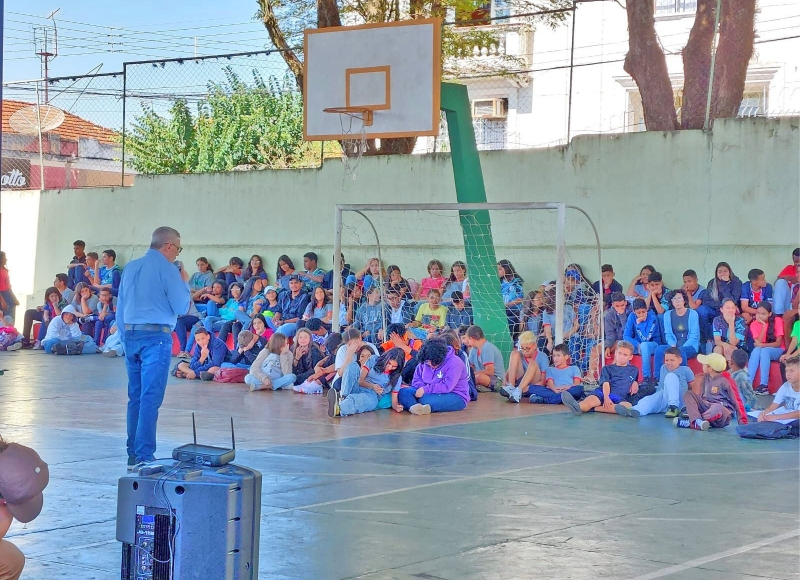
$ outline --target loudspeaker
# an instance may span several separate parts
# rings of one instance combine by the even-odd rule
[[[193,463],[168,460],[160,460],[140,466],[119,480],[116,537],[122,544],[121,580],[257,580],[260,530],[261,474],[256,471],[232,464],[217,467],[199,466]]]

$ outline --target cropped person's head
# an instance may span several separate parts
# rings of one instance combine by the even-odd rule
[[[757,268],[753,268],[748,273],[748,280],[750,281],[752,289],[757,290],[766,287],[767,283],[765,278],[765,274],[763,270]]]
[[[115,262],[116,258],[116,252],[112,249],[107,249],[102,252],[102,263],[108,266],[112,266]]]
[[[196,265],[199,272],[204,273],[212,270],[210,263],[206,257],[201,257],[196,260]]]
[[[267,350],[271,353],[276,354],[280,354],[288,344],[288,340],[286,336],[282,333],[274,333],[270,338],[267,344]]]
[[[301,291],[302,287],[302,282],[299,277],[300,276],[295,275],[291,275],[289,279],[289,288],[293,293],[297,293]]]
[[[362,338],[360,330],[354,327],[348,327],[342,335],[343,343],[348,344],[354,341],[359,340]]]
[[[99,297],[100,301],[106,304],[111,302],[112,296],[111,291],[107,288],[103,288],[100,290]]]
[[[471,325],[467,330],[466,334],[468,341],[468,346],[475,346],[481,343],[485,338],[485,334],[483,330],[480,326],[476,325]]]
[[[732,368],[735,367],[735,370],[744,369],[747,367],[749,358],[747,352],[741,349],[735,349],[731,355],[731,364]]]
[[[785,360],[785,369],[787,381],[793,386],[797,386],[800,379],[800,356],[793,356]]]
[[[196,328],[194,332],[194,336],[196,344],[202,348],[207,347],[211,339],[211,333],[203,327],[201,326]]]
[[[637,297],[633,302],[632,308],[638,320],[643,321],[647,316],[648,309],[647,305],[643,299]]]
[[[609,287],[613,281],[615,276],[615,273],[612,265],[608,264],[604,264],[601,268],[601,276],[603,283],[604,287]]]
[[[682,287],[671,292],[669,301],[673,309],[678,309],[686,307],[688,308],[689,304],[688,295]]]
[[[569,366],[570,362],[570,356],[569,349],[566,345],[562,343],[554,346],[552,356],[554,365],[557,367]]]
[[[390,323],[386,329],[386,333],[387,339],[391,339],[392,335],[395,334],[402,338],[406,335],[406,327],[401,323]]]
[[[55,275],[54,285],[57,287],[62,287],[66,286],[68,282],[68,278],[67,274],[63,273],[60,273]]]
[[[447,355],[447,351],[448,345],[442,339],[432,339],[425,343],[419,353],[420,361],[425,364],[433,368],[437,368],[442,365]]]
[[[634,351],[633,345],[629,342],[624,340],[618,342],[615,349],[614,358],[614,363],[619,366],[626,366],[633,357]]]
[[[428,301],[431,306],[438,306],[441,301],[441,292],[437,289],[431,289],[428,294]]]
[[[664,363],[668,371],[672,372],[682,365],[682,354],[679,348],[675,347],[670,347],[666,349],[664,356]]]
[[[615,311],[619,314],[625,314],[627,307],[627,300],[625,296],[622,292],[614,292],[611,296],[611,304]]]
[[[694,293],[699,287],[697,275],[696,271],[690,269],[683,272],[683,279],[684,287],[690,292]]]
[[[442,262],[440,260],[434,259],[429,262],[427,268],[428,273],[432,278],[436,278],[441,277],[444,269]]]
[[[78,239],[73,242],[73,248],[75,255],[80,256],[84,254],[86,243],[85,241]]]
[[[648,277],[648,291],[658,293],[663,290],[663,278],[660,272],[652,272]]]
[[[174,262],[182,251],[181,242],[181,237],[178,231],[171,227],[163,226],[156,229],[152,234],[150,248],[161,252],[170,262]]]
[[[316,253],[312,252],[307,252],[309,253],[304,254],[303,258],[304,262],[304,268],[309,271],[314,271],[317,267],[318,261],[318,257]]]

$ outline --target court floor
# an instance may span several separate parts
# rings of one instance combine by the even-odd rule
[[[328,419],[323,398],[289,393],[250,393],[242,386],[172,380],[159,419],[159,456],[168,456],[174,446],[191,441],[191,411],[197,412],[199,440],[214,445],[228,442],[228,417],[233,416],[237,432],[237,463],[263,472],[260,579],[334,580],[356,578],[402,580],[656,578],[711,580],[800,578],[800,446],[797,441],[741,441],[732,427],[704,433],[677,429],[660,415],[636,420],[600,415],[572,416],[559,407],[509,404],[497,395],[485,394],[464,412],[417,417],[388,410],[344,419]],[[126,381],[123,361],[96,356],[58,357],[27,351],[0,354],[0,368],[9,369],[0,379],[0,435],[35,448],[50,465],[51,478],[42,515],[27,527],[14,523],[8,535],[28,556],[24,580],[119,578],[120,548],[115,539],[116,481],[125,471],[125,421]]]

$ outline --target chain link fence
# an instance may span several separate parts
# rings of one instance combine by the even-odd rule
[[[302,62],[302,48],[288,54],[275,50],[125,63],[122,72],[4,84],[2,188],[66,188],[132,184],[135,175],[319,167],[325,158],[342,156],[338,142],[310,143],[303,140],[303,99],[288,61]],[[644,131],[644,114],[637,85],[621,70],[628,42],[586,41],[578,12],[578,41],[573,33],[571,10],[555,10],[560,20],[549,27],[529,18],[510,16],[496,0],[473,19],[446,23],[443,34],[445,79],[468,86],[477,145],[480,150],[503,150],[566,145],[575,135]],[[800,113],[800,85],[768,67],[752,66],[739,112],[740,117],[788,116]],[[442,116],[440,136],[418,138],[414,153],[450,151],[446,120]],[[37,128],[36,103],[62,110],[65,119],[55,127],[43,127],[41,140]],[[669,54],[675,54],[685,42],[684,33],[661,35]],[[680,83],[675,86],[675,106],[680,116],[682,93]],[[757,40],[756,44],[788,40],[792,36]],[[59,113],[47,110],[45,122]],[[672,0],[662,5],[677,10]],[[12,123],[16,114],[22,124]]]

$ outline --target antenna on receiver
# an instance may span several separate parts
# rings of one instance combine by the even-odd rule
[[[233,417],[230,418],[231,426],[231,431],[232,449],[234,450],[236,449],[235,444],[235,439],[234,428]]]
[[[193,411],[192,415],[192,419],[193,437],[193,442],[196,446],[197,443],[196,430],[195,418],[195,414]]]

